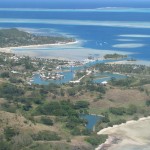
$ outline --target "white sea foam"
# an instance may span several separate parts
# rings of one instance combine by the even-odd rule
[[[124,44],[116,44],[111,47],[118,48],[138,48],[146,46],[146,44],[138,43],[128,43]]]
[[[129,37],[132,38],[130,37],[135,38],[150,38],[150,35],[142,34],[125,34],[121,35],[118,36],[122,37]]]
[[[18,19],[14,18],[10,18],[4,19],[6,18],[0,18],[0,23],[22,23],[26,24],[31,23],[36,24],[40,23],[45,24],[51,24],[68,25],[74,25],[78,26],[76,25],[85,26],[101,26],[116,27],[133,28],[150,28],[150,22],[139,22],[125,21],[119,22],[121,21],[100,21],[84,20],[85,21],[81,20],[67,20],[51,19],[25,19],[19,18],[21,19],[17,18]]]
[[[132,39],[115,39],[118,41],[125,42],[129,42],[136,41],[138,40]]]

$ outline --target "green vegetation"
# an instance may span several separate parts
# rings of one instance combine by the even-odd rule
[[[59,71],[55,68],[65,68],[69,65],[68,61],[52,59],[31,58],[26,56],[18,56],[11,54],[0,53],[0,116],[1,114],[0,123],[0,148],[6,150],[36,150],[40,149],[49,150],[59,149],[70,150],[74,149],[91,150],[103,142],[107,139],[107,135],[96,135],[96,131],[106,127],[122,123],[132,119],[136,120],[141,117],[150,115],[149,105],[150,107],[150,67],[139,65],[132,65],[124,64],[120,65],[102,64],[97,64],[88,68],[91,72],[91,74],[85,77],[80,83],[76,84],[71,83],[58,85],[51,83],[48,85],[34,85],[29,82],[37,72],[56,74]],[[127,78],[119,80],[113,77],[106,86],[94,83],[94,73],[106,72],[109,73],[116,72],[127,75]],[[100,122],[98,122],[95,128],[95,132],[90,130],[86,129],[87,120],[81,118],[81,114],[88,114],[90,113],[104,116]],[[76,72],[76,79],[78,79],[87,73],[85,69],[83,72]],[[75,146],[77,140],[80,140],[80,145]]]
[[[87,138],[86,137],[86,141],[90,143],[91,145],[96,146],[97,146],[105,142],[108,137],[107,135],[93,135],[91,136]]]
[[[6,127],[4,130],[4,133],[6,140],[10,141],[12,137],[13,137],[19,133],[14,129],[10,127]]]
[[[116,72],[124,74],[132,74],[130,75],[135,74],[133,75],[137,74],[148,75],[150,74],[150,67],[144,65],[124,64],[97,64],[94,66],[92,67],[95,68],[95,69],[100,71],[101,72],[106,72],[104,71],[111,72]]]
[[[0,32],[0,47],[11,47],[26,46],[31,45],[48,44],[53,44],[61,42],[62,43],[73,42],[74,40],[75,39],[65,37],[43,36],[39,36],[22,31],[14,28],[10,29],[1,29]]]
[[[39,133],[35,134],[32,135],[33,140],[38,141],[57,141],[61,140],[61,136],[60,138],[59,135],[57,133],[50,131],[40,131]]]
[[[45,117],[41,117],[41,121],[43,124],[52,126],[54,124],[53,121],[54,120],[49,119],[51,118]]]
[[[146,106],[148,106],[149,108],[150,104],[150,100],[147,100],[146,102]]]
[[[127,55],[123,55],[115,53],[113,54],[107,54],[103,57],[106,59],[118,59],[127,58],[128,56]]]

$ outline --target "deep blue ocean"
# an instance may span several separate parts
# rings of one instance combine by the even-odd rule
[[[147,0],[139,1],[141,0],[133,0],[133,2],[122,0],[122,3],[118,0],[114,1],[110,0],[83,0],[82,2],[78,0],[77,1],[73,0],[48,0],[33,0],[32,2],[28,0],[21,0],[23,1],[15,0],[2,0],[0,3],[0,28],[10,28],[14,27],[19,28],[24,28],[27,30],[33,31],[37,34],[53,35],[62,34],[74,37],[77,39],[84,41],[82,45],[84,48],[88,48],[100,51],[101,50],[111,50],[127,52],[132,52],[133,54],[129,57],[135,58],[141,60],[145,60],[150,61],[150,2]]]

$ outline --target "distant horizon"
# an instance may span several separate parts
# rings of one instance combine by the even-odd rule
[[[81,9],[86,7],[90,8],[103,7],[133,7],[133,6],[137,8],[141,7],[142,8],[150,8],[150,0],[131,0],[133,1],[127,0],[81,0],[83,1],[79,0],[31,0],[33,1],[29,0],[1,0],[0,3],[0,8],[42,8],[40,7],[49,8],[59,9],[68,8],[81,8]]]

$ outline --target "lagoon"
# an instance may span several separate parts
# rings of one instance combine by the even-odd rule
[[[87,129],[94,130],[95,125],[101,120],[102,116],[94,115],[91,114],[87,115],[81,115],[81,118],[86,119],[88,122],[86,126]]]
[[[105,73],[101,73],[95,74],[96,79],[93,80],[94,83],[101,83],[105,81],[110,81],[112,78],[117,79],[122,79],[127,78],[127,76],[122,74],[113,73],[103,72]]]

